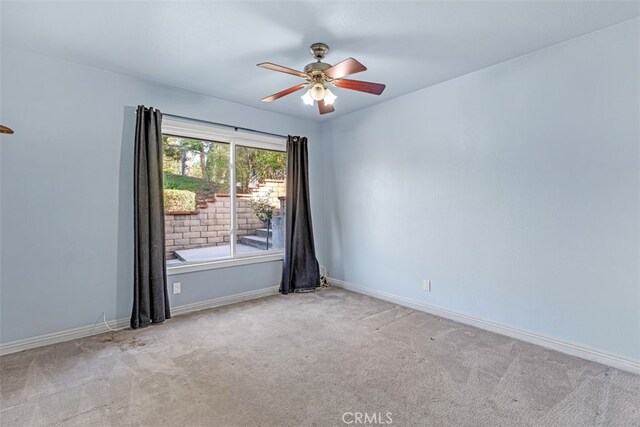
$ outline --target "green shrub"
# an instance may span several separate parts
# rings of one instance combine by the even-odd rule
[[[171,214],[172,213],[194,212],[196,209],[196,201],[194,192],[184,190],[164,189],[164,205],[165,213]]]
[[[267,193],[263,194],[255,194],[250,201],[250,206],[257,218],[262,221],[265,222],[272,219],[273,213],[273,209],[270,197],[272,192],[270,189]]]

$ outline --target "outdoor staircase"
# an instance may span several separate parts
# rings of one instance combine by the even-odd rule
[[[273,231],[271,228],[268,232],[266,228],[255,229],[255,235],[238,236],[238,243],[254,247],[260,249],[264,250],[269,249],[273,249]],[[269,237],[269,245],[267,249],[267,234]]]

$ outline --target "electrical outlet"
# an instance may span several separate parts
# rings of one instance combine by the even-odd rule
[[[179,282],[175,282],[177,283],[173,283],[173,294],[177,294],[181,293],[181,283]]]
[[[424,279],[423,282],[423,291],[427,292],[431,292],[431,281],[426,279]]]

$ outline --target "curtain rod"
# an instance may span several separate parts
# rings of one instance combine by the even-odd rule
[[[187,117],[168,113],[161,113],[165,116],[192,121],[213,125],[225,127],[235,129],[236,131],[240,130],[252,132],[267,135],[279,137],[283,138],[287,138],[287,136],[258,130],[254,129],[237,126],[220,123],[204,120]]]

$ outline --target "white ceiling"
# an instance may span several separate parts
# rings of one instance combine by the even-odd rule
[[[234,2],[156,1],[11,2],[3,1],[1,5],[2,44],[178,87],[276,112],[317,120],[327,119],[372,105],[577,36],[638,16],[640,12],[640,2],[524,1],[419,2],[381,1],[373,2],[284,1]],[[307,46],[318,41],[328,43],[332,50],[324,62],[336,63],[352,55],[369,68],[353,78],[388,84],[382,96],[337,89],[336,112],[320,118],[316,108],[304,106],[297,93],[268,104],[260,102],[261,98],[301,82],[297,77],[255,67],[258,62],[272,62],[300,70],[313,60]]]

